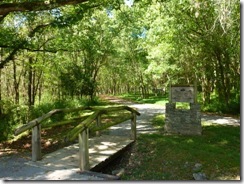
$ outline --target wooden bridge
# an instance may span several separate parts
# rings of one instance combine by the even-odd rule
[[[118,153],[124,149],[136,140],[136,116],[141,114],[133,108],[126,106],[113,106],[111,107],[82,107],[70,109],[55,109],[44,115],[29,122],[16,130],[14,135],[17,135],[30,129],[32,129],[32,162],[27,163],[30,165],[43,168],[47,174],[45,176],[34,177],[37,179],[65,179],[65,172],[67,175],[67,171],[80,172],[94,171],[99,169],[107,162],[116,157]],[[45,128],[73,123],[75,122],[78,124],[63,137],[67,141],[72,141],[78,138],[78,143],[74,144],[51,153],[42,156],[41,149],[41,128]],[[102,131],[114,125],[127,121],[127,120],[131,120],[131,130],[130,137],[126,136],[114,136],[103,134]],[[91,114],[87,115],[82,115],[82,117],[57,122],[49,124],[44,124],[45,120],[56,114],[61,113],[80,112],[85,111]],[[119,118],[119,121],[115,121],[103,122],[103,115],[107,115],[113,112],[118,112],[121,111],[126,111],[130,113]],[[89,134],[94,132],[97,136],[89,137]],[[54,174],[58,171],[64,174]]]

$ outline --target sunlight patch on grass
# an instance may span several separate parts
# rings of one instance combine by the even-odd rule
[[[163,131],[164,129],[165,119],[165,115],[163,114],[162,114],[155,116],[152,120],[152,125],[156,128],[158,128]]]
[[[229,142],[227,140],[223,140],[219,142],[220,145],[224,145],[223,146],[228,144]]]
[[[204,126],[214,126],[212,122],[206,121],[201,121],[201,125]]]
[[[195,142],[191,139],[189,139],[185,141],[187,142],[185,143],[191,143]]]
[[[131,100],[138,103],[145,103],[150,104],[165,105],[167,102],[168,104],[168,97],[166,96],[158,96],[150,95],[146,98],[142,98],[140,95],[130,94],[125,94],[121,96],[117,96],[126,100]]]

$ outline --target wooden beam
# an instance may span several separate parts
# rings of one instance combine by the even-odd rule
[[[116,106],[114,107],[105,107],[107,108],[99,107],[90,107],[94,110],[101,110],[103,114],[104,113],[113,112],[113,111],[126,110],[131,112],[135,112],[138,116],[139,115],[141,114],[135,109],[128,106]]]
[[[42,156],[41,155],[41,126],[40,124],[32,128],[32,161],[34,161],[41,160]]]
[[[82,121],[89,117],[89,115],[86,115],[78,117],[68,120],[61,121],[47,124],[43,124],[42,126],[43,130],[44,128],[48,128],[57,126],[61,126],[66,124],[77,123]]]
[[[90,169],[89,158],[89,144],[88,146],[89,133],[88,129],[83,130],[80,134],[79,132],[79,156],[80,160],[79,167],[81,171],[89,170]]]
[[[62,109],[56,109],[52,110],[46,114],[42,115],[42,116],[35,119],[24,125],[20,127],[15,130],[15,135],[18,135],[23,132],[37,125],[55,114],[59,113],[63,113],[74,112],[84,110],[89,110],[92,108],[88,107],[78,107],[78,108]]]
[[[132,116],[130,115],[128,116],[126,116],[122,118],[118,121],[114,121],[109,123],[104,123],[103,125],[103,123],[99,126],[94,126],[94,125],[90,127],[89,128],[91,132],[101,131],[110,127],[114,125],[116,125],[128,120],[132,118]]]
[[[97,117],[96,122],[96,126],[99,127],[101,126],[101,115],[100,113]],[[96,136],[100,136],[101,134],[101,133],[98,129],[96,132]]]
[[[99,114],[107,113],[108,112],[121,110],[125,110],[125,109],[130,111],[134,113],[132,114],[139,115],[140,115],[140,113],[134,109],[127,106],[121,106],[117,107],[114,107],[104,108],[100,110],[95,111],[94,113],[78,125],[68,133],[66,139],[64,140],[71,141],[75,140],[79,133],[83,131],[86,128],[90,127],[91,123],[96,119]],[[97,108],[93,108],[93,110],[95,109]],[[96,131],[98,131],[97,129]]]
[[[127,110],[131,112],[135,112],[138,116],[139,115],[141,114],[135,109],[128,106],[123,106],[124,105],[120,106],[116,106],[108,107],[103,108],[105,107],[95,106],[92,107],[88,106],[75,108],[65,109],[55,109],[66,113],[69,112],[74,112],[84,110],[98,111],[99,110],[103,112],[101,113],[104,113],[116,111],[123,110]]]
[[[15,135],[18,135],[23,132],[38,125],[42,122],[48,118],[49,118],[55,114],[60,113],[64,113],[80,111],[85,110],[98,110],[95,112],[83,121],[72,130],[71,131],[68,135],[66,139],[71,141],[75,139],[76,139],[77,135],[85,129],[83,128],[90,126],[90,125],[94,119],[95,120],[99,114],[122,110],[127,110],[131,112],[136,115],[140,115],[140,113],[136,110],[133,108],[126,106],[118,106],[114,107],[109,107],[105,108],[97,107],[82,107],[66,109],[55,109],[40,117],[35,119],[24,125],[20,127],[15,130]],[[57,125],[69,123],[69,121],[63,121],[65,122],[61,122],[57,123]],[[48,127],[48,125],[45,125],[45,127]]]
[[[68,141],[72,141],[76,139],[79,133],[80,133],[87,128],[88,128],[91,123],[97,118],[98,114],[102,113],[99,111],[97,111],[95,112],[90,116],[78,125],[67,134],[66,140]]]

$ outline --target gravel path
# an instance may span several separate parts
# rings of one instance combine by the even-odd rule
[[[165,113],[165,109],[163,106],[151,104],[124,104],[137,109],[141,114],[140,116],[137,116],[137,132],[138,134],[149,133],[154,133],[158,132],[158,128],[157,130],[155,127],[153,127],[151,122],[154,116],[156,115],[163,114]],[[130,136],[130,132],[131,128],[130,120],[128,120],[123,123],[113,126],[110,128],[109,135],[125,136],[126,135]]]
[[[152,124],[151,120],[152,120],[154,116],[161,114],[165,114],[165,106],[163,105],[151,104],[136,104],[132,102],[112,97],[107,97],[107,101],[108,100],[112,102],[129,106],[137,109],[141,114],[140,116],[137,116],[137,132],[138,134],[147,133],[154,133],[158,132],[158,130],[152,126]],[[201,121],[213,124],[228,125],[236,126],[240,126],[240,119],[229,117],[214,115],[210,115],[202,113],[201,117]],[[130,128],[131,130],[130,120],[112,127],[110,129],[109,135],[121,135],[119,136],[126,135],[130,136]]]

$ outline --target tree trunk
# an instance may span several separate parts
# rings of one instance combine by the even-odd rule
[[[219,50],[221,49],[217,49],[215,52],[217,61],[217,80],[218,88],[217,88],[219,95],[219,99],[221,103],[223,100],[227,108],[228,107],[230,94],[229,86],[228,85],[229,81],[228,76],[225,75],[225,68],[226,68],[227,71],[229,69],[225,67],[224,68],[224,64],[228,64],[222,62],[226,62],[224,58],[223,60],[221,56],[222,55],[220,51]]]
[[[211,87],[209,83],[211,82],[207,79],[207,77],[205,73],[204,76],[203,75],[201,82],[202,80],[202,88],[203,98],[202,96],[203,100],[204,105],[205,104],[209,104],[210,102]]]
[[[33,62],[33,58],[31,57],[30,56],[29,61],[28,65],[29,63],[28,74],[28,103],[29,107],[33,105],[34,105],[33,102],[32,93],[33,95],[32,90],[33,83],[32,85],[33,79],[33,68],[32,66]]]
[[[40,105],[42,94],[42,83],[41,81],[38,89],[38,99]]]
[[[1,116],[3,111],[2,108],[2,102],[1,104],[2,96],[2,88],[1,83],[2,85],[1,77],[1,73],[2,69],[0,69],[0,118]]]
[[[1,78],[2,74],[1,76],[2,72],[2,70],[0,67],[0,118],[3,112],[3,111],[2,107],[3,109],[1,101],[2,99],[2,78],[1,80],[2,76]],[[1,50],[0,55],[0,62],[2,60],[3,52],[3,51],[0,47],[0,52]]]
[[[13,73],[14,83],[15,97],[15,104],[19,104],[19,82],[17,81],[16,72],[16,63],[14,58],[13,61]]]
[[[36,86],[35,82],[36,80],[36,70],[32,68],[32,92],[31,90],[32,93],[31,98],[32,96],[31,102],[32,100],[32,105],[36,104],[35,103],[35,98]]]

